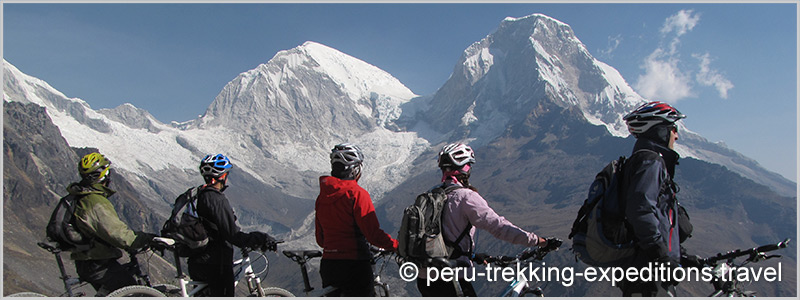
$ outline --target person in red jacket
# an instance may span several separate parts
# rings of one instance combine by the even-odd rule
[[[370,262],[371,255],[368,244],[390,250],[396,250],[398,242],[381,229],[370,195],[357,183],[361,176],[362,164],[364,157],[360,149],[352,144],[339,144],[334,147],[330,155],[332,167],[331,176],[320,176],[320,193],[316,200],[315,208],[316,212],[315,225],[317,243],[324,249],[320,269],[323,287],[331,286],[338,287],[338,296],[375,296],[373,285],[374,276]]]

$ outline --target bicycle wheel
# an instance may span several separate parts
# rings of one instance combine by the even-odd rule
[[[292,293],[284,289],[275,287],[265,287],[263,289],[265,297],[296,297]],[[250,296],[254,296],[256,295],[252,295]]]
[[[17,293],[6,296],[4,297],[47,297],[47,296],[42,294],[31,292],[19,292],[21,293]]]
[[[165,296],[170,297],[181,297],[181,288],[177,286],[170,284],[158,284],[153,286],[153,288],[164,294]]]
[[[123,287],[114,291],[107,295],[107,297],[165,297],[165,295],[157,290],[153,288],[145,286],[134,285],[130,286]]]
[[[375,296],[378,297],[389,297],[389,295],[388,284],[375,282],[374,284]]]

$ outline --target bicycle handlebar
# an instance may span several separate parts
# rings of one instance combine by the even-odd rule
[[[557,250],[563,242],[557,238],[552,237],[547,239],[547,243],[545,247],[525,250],[517,256],[490,256],[483,254],[479,254],[473,257],[472,261],[481,263],[485,262],[490,263],[503,264],[507,264],[519,261],[525,261],[530,259],[537,260],[542,260],[550,252]]]
[[[746,249],[739,249],[727,252],[723,254],[719,253],[714,256],[702,259],[699,262],[706,265],[710,265],[714,264],[719,261],[724,260],[734,259],[738,257],[746,256],[750,256],[749,260],[755,261],[759,256],[765,252],[773,251],[788,247],[787,246],[790,241],[789,237],[785,240],[775,244],[771,244],[763,245],[758,247]],[[773,255],[774,256],[763,256],[768,259],[768,258],[777,257]]]

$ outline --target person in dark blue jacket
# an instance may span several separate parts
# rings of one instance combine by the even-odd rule
[[[232,246],[241,247],[261,248],[262,251],[266,250],[275,251],[276,247],[276,240],[266,233],[256,231],[247,233],[241,231],[236,222],[236,217],[230,204],[223,192],[228,186],[227,181],[232,165],[229,159],[220,153],[215,155],[208,155],[201,161],[199,169],[206,183],[200,190],[197,197],[197,214],[203,221],[203,225],[209,236],[209,241],[203,253],[190,256],[187,261],[189,275],[194,280],[204,281],[209,284],[207,288],[201,291],[197,296],[228,297],[234,297],[233,250]]]
[[[679,155],[674,149],[675,142],[678,138],[678,128],[676,122],[686,117],[669,104],[655,101],[642,105],[624,117],[630,131],[637,139],[631,156],[626,164],[623,182],[625,215],[632,229],[637,249],[636,256],[627,267],[642,268],[652,263],[654,267],[665,265],[669,271],[678,266],[680,261],[680,249],[678,216],[678,202],[676,198],[677,187],[673,181],[675,170]],[[627,281],[619,284],[624,296],[663,296],[674,295],[674,281]]]

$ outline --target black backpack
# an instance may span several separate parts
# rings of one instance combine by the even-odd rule
[[[81,233],[74,224],[74,215],[75,207],[78,203],[79,197],[70,194],[60,199],[51,215],[50,219],[46,227],[46,235],[49,240],[56,243],[58,248],[64,251],[83,251],[88,250],[91,246],[92,238]]]
[[[197,215],[196,206],[199,187],[193,187],[177,197],[170,216],[164,224],[161,232],[161,236],[170,238],[176,240],[176,253],[182,257],[186,257],[202,253],[209,242],[209,237],[202,218]]]
[[[453,258],[464,253],[457,245],[464,238],[471,228],[471,224],[464,229],[455,241],[451,242],[445,240],[442,234],[442,218],[443,210],[447,200],[447,194],[451,191],[464,187],[456,185],[445,188],[441,186],[417,196],[414,204],[407,207],[404,212],[398,238],[398,253],[404,260],[424,265],[431,258]]]
[[[589,265],[599,267],[609,267],[620,266],[634,256],[635,250],[631,229],[624,215],[623,182],[626,159],[624,155],[608,164],[598,173],[590,186],[588,195],[580,209],[568,237],[573,240],[572,249],[578,259]]]

